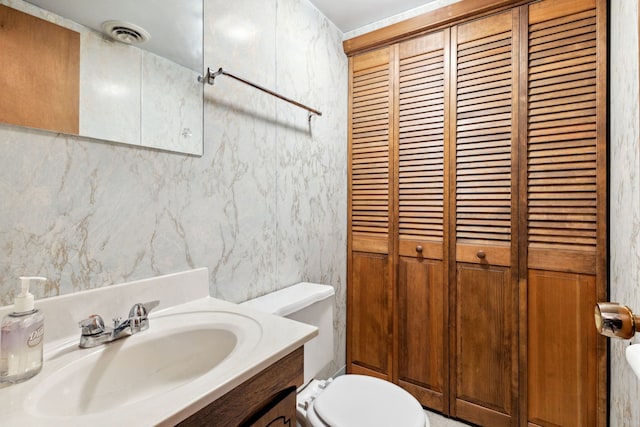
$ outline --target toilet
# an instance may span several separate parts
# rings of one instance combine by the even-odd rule
[[[340,375],[334,379],[320,380],[314,378],[333,358],[333,309],[335,293],[331,286],[304,282],[268,294],[240,304],[255,309],[312,325],[318,327],[319,335],[304,345],[304,385],[298,389],[297,400],[298,423],[303,427],[388,427],[392,426],[415,427],[429,427],[429,422],[419,402],[405,390],[394,384],[377,378],[354,374]]]

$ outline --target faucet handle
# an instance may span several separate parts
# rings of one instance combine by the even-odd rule
[[[134,304],[129,313],[129,324],[131,332],[135,334],[136,333],[148,329],[149,325],[148,314],[151,310],[159,305],[159,301],[156,300],[151,302],[145,303],[138,303]]]
[[[129,314],[129,318],[145,318],[151,310],[158,306],[160,302],[159,300],[149,302],[145,303],[138,303],[134,304],[130,310]]]
[[[79,326],[82,330],[82,335],[93,335],[98,334],[104,332],[105,328],[104,321],[100,315],[95,314],[88,317],[88,318],[83,320],[79,322]]]

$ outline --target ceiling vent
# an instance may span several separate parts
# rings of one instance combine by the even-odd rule
[[[145,43],[151,38],[150,34],[142,28],[136,25],[122,21],[107,21],[102,24],[103,31],[109,36],[116,40],[126,44],[130,44],[133,45]]]

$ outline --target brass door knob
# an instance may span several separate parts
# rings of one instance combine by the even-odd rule
[[[613,337],[625,339],[629,339],[633,337],[640,322],[640,318],[633,313],[629,307],[612,302],[600,302],[596,304],[594,312],[596,328],[600,334],[609,337]]]

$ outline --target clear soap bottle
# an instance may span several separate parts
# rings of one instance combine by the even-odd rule
[[[42,368],[43,355],[44,317],[42,312],[34,307],[34,297],[29,291],[31,281],[44,282],[47,278],[39,277],[20,277],[21,291],[16,297],[14,303],[14,311],[3,318],[0,328],[0,382],[18,383],[26,380],[38,374]]]

